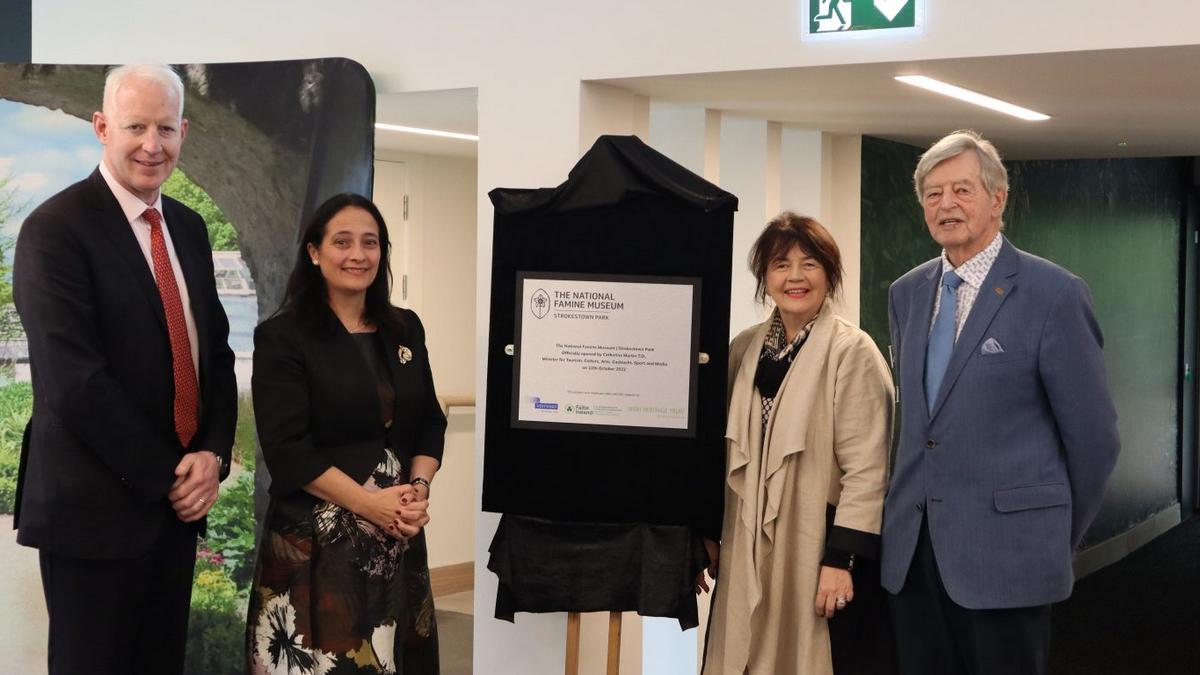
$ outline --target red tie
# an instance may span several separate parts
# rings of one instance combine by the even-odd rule
[[[149,208],[142,215],[151,224],[151,253],[155,277],[166,318],[171,348],[174,379],[174,416],[175,428],[180,442],[186,448],[197,431],[198,423],[199,392],[184,312],[175,276],[169,259],[163,234],[161,217],[156,209]]]

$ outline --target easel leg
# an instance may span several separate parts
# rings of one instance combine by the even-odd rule
[[[608,643],[607,670],[607,675],[618,675],[620,667],[621,633],[623,616],[621,612],[610,612],[609,622]]]
[[[580,651],[580,632],[581,616],[579,612],[568,612],[567,619],[566,653],[565,672],[566,675],[578,675],[579,671]]]

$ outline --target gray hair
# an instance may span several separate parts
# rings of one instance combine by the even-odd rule
[[[913,176],[914,188],[918,201],[923,201],[923,183],[928,174],[940,163],[970,150],[975,152],[979,160],[982,186],[989,196],[999,190],[1007,192],[1009,187],[1007,171],[995,146],[974,130],[958,130],[947,135],[935,143],[921,156]]]
[[[103,98],[103,112],[107,115],[114,111],[117,92],[128,78],[138,78],[148,80],[157,83],[176,95],[179,105],[179,114],[182,119],[184,104],[184,86],[178,74],[170,66],[153,64],[130,64],[117,67],[109,71],[106,77]]]

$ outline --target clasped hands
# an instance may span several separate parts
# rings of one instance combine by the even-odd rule
[[[365,511],[361,515],[392,537],[401,540],[405,540],[417,534],[429,521],[428,508],[429,502],[427,496],[422,496],[412,485],[403,484],[368,493]]]
[[[176,478],[168,493],[168,498],[179,519],[183,522],[195,522],[206,516],[216,501],[218,496],[220,478],[220,463],[215,453],[206,449],[184,454],[174,471]]]

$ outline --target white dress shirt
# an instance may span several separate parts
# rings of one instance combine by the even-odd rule
[[[199,383],[198,339],[187,286],[178,259],[162,208],[161,191],[153,204],[148,205],[117,182],[102,161],[99,168],[102,176],[118,202],[142,251],[152,276],[154,276],[154,266],[151,249],[151,225],[142,215],[148,207],[156,209],[162,218],[162,231],[170,263],[178,288],[183,309],[193,365]]]
[[[956,289],[955,340],[958,338],[973,305],[991,268],[999,254],[1003,238],[998,232],[990,244],[977,254],[956,268],[949,261],[943,248],[942,255],[942,275],[952,270],[963,280]],[[930,331],[940,309],[941,291],[935,294],[935,303],[930,325]],[[941,287],[940,275],[938,289]]]

